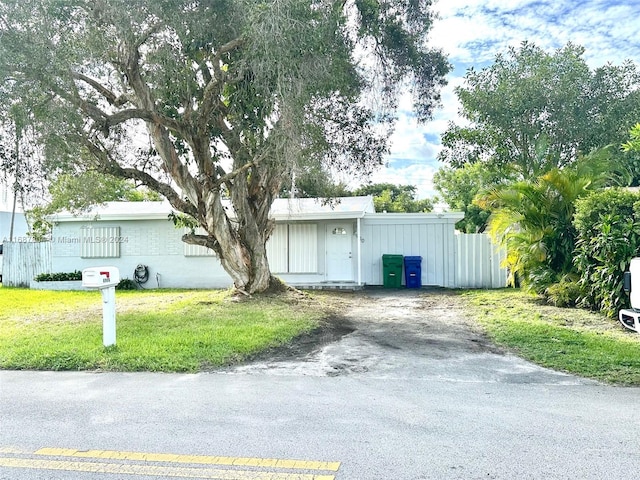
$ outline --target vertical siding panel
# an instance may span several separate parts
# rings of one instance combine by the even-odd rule
[[[99,227],[91,226],[85,227],[83,226],[81,230],[81,258],[111,258],[120,256],[120,226],[109,226]]]
[[[446,277],[445,266],[448,261],[447,256],[449,252],[445,243],[445,234],[444,236],[445,225],[441,223],[437,225],[436,230],[437,239],[438,245],[437,251],[440,252],[437,259],[437,266],[436,271],[438,274],[436,278],[436,284],[441,285],[448,286],[446,280],[445,282]]]
[[[435,225],[429,224],[430,225],[425,225],[426,229],[426,237],[428,240],[427,269],[426,285],[437,285],[436,277],[437,251],[438,246],[437,241],[435,234]]]
[[[377,256],[380,246],[379,232],[376,225],[367,224],[364,237],[365,239],[363,255],[363,261],[367,266],[367,276],[365,282],[368,284],[380,284],[380,277],[378,273],[379,261]]]
[[[507,285],[508,273],[507,269],[502,265],[506,260],[506,249],[495,246],[490,243],[491,253],[491,288],[502,288]]]
[[[289,273],[314,273],[318,271],[317,264],[318,252],[317,245],[318,241],[317,224],[289,224]]]
[[[267,256],[271,270],[275,273],[287,273],[288,269],[288,239],[287,224],[276,224],[271,236],[266,244]]]
[[[372,244],[369,252],[371,264],[371,273],[372,275],[371,280],[372,284],[378,285],[382,284],[382,278],[380,252],[382,249],[383,240],[381,237],[381,233],[380,226],[374,223],[371,227],[371,237],[370,239]]]
[[[385,248],[386,236],[384,239],[381,226],[376,224],[371,226],[372,236],[371,262],[372,276],[372,282],[378,285],[382,284],[382,270],[381,255]]]
[[[456,287],[463,288],[500,288],[506,286],[507,270],[501,267],[501,263],[505,256],[505,252],[493,245],[488,235],[484,234],[461,234],[456,236],[456,242],[458,249],[456,276]]]
[[[413,255],[411,256],[419,255],[419,250],[415,247],[417,247],[417,239],[414,238],[414,230],[413,225],[409,224],[405,225],[403,231],[404,231],[403,236],[404,241],[403,252],[411,252],[407,255]]]

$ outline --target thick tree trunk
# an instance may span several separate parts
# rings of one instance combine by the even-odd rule
[[[271,280],[271,274],[264,244],[260,239],[257,239],[249,245],[238,245],[230,250],[226,251],[223,250],[223,254],[220,258],[222,265],[232,278],[235,286],[238,290],[248,294],[263,292],[269,288]],[[242,252],[238,256],[239,249]],[[239,259],[243,260],[240,262],[236,261]]]
[[[218,192],[211,192],[206,200],[199,208],[198,222],[206,231],[208,235],[183,235],[183,241],[208,247],[216,253],[222,266],[232,279],[235,288],[244,293],[249,294],[262,292],[270,288],[272,279],[266,252],[266,243],[273,229],[273,221],[268,218],[272,200],[271,194],[252,201],[248,195],[233,195],[233,212],[228,211]],[[244,181],[240,179],[236,188],[242,189]]]
[[[240,241],[239,236],[230,236],[223,234],[210,233],[209,235],[198,235],[186,234],[181,238],[187,243],[208,247],[215,251],[225,271],[230,275],[236,289],[247,294],[259,293],[269,289],[272,281],[272,277],[266,253],[266,237],[262,236],[251,237],[246,241]]]

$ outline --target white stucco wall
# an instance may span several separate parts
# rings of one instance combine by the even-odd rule
[[[333,228],[340,225],[349,227],[351,252],[345,262],[350,262],[353,282],[358,281],[358,241],[361,252],[361,282],[368,285],[383,285],[382,254],[401,254],[405,256],[422,256],[422,284],[456,288],[456,241],[453,227],[462,214],[367,214],[360,220],[361,230],[358,238],[356,219],[321,220],[298,222],[317,225],[315,243],[308,232],[301,235],[310,245],[287,246],[276,233],[270,242],[274,242],[269,255],[271,263],[280,267],[272,269],[273,273],[289,284],[296,285],[325,282],[329,279],[327,258],[329,253],[327,238]],[[144,288],[227,288],[233,283],[214,256],[185,256],[186,246],[181,240],[183,231],[164,218],[150,220],[105,220],[61,221],[54,225],[52,244],[52,272],[66,272],[94,266],[111,265],[119,267],[122,278],[132,278],[137,264],[148,265],[150,276]],[[89,232],[88,228],[118,227],[119,257],[82,258],[81,238]],[[315,249],[315,271],[286,271],[283,258],[291,252],[296,255],[303,255]],[[306,260],[289,258],[290,264],[301,265]],[[294,224],[294,220],[280,222]]]
[[[138,263],[149,267],[149,281],[142,286],[150,288],[226,288],[233,284],[215,256],[184,256],[185,244],[181,240],[182,230],[176,228],[167,220],[139,220],[127,221],[121,220],[116,222],[103,221],[99,222],[61,222],[54,226],[52,241],[52,272],[65,272],[79,270],[92,266],[111,265],[118,267],[122,278],[133,279],[134,271]],[[81,258],[81,237],[87,233],[86,227],[91,226],[99,227],[119,226],[120,257]]]

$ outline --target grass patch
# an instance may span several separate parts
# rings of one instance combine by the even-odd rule
[[[288,343],[297,336],[316,328],[325,311],[314,300],[293,294],[237,300],[227,291],[118,291],[116,295],[117,313],[117,345],[109,348],[102,346],[102,308],[100,292],[68,291],[58,292],[0,288],[0,368],[5,369],[138,371],[195,372],[241,361],[269,348]]]
[[[575,374],[613,384],[626,385],[640,385],[640,335],[627,331],[615,321],[599,314],[579,309],[553,307],[543,304],[537,298],[519,290],[470,291],[466,292],[461,296],[472,309],[473,316],[496,343],[513,351],[524,358],[546,367]]]

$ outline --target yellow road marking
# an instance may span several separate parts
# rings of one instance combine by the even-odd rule
[[[192,464],[213,465],[248,466],[262,468],[298,469],[307,470],[338,471],[341,462],[330,462],[257,458],[230,457],[218,456],[188,455],[164,454],[138,452],[90,450],[84,451],[60,448],[42,448],[32,453],[36,455],[64,457],[139,461],[181,463]]]
[[[223,480],[335,480],[335,475],[322,475],[293,473],[229,470],[209,468],[177,467],[150,465],[78,461],[43,460],[37,459],[0,457],[0,467],[30,469],[101,473],[125,475],[193,478]]]
[[[16,455],[23,454],[30,454],[31,452],[26,451],[13,447],[0,447],[0,454],[18,454]]]

